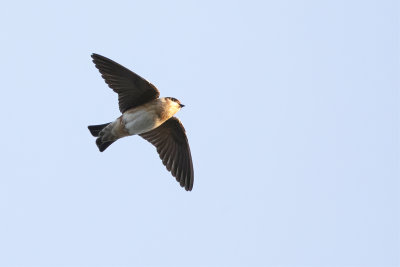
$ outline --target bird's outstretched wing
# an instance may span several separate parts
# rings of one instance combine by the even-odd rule
[[[194,176],[193,167],[190,149],[184,127],[177,117],[172,117],[160,126],[148,132],[139,135],[155,146],[163,163],[176,179],[187,191],[191,191],[193,186]]]
[[[130,70],[115,62],[103,56],[96,54],[92,54],[93,61],[107,84],[118,94],[119,108],[122,114],[129,109],[143,104],[159,97],[160,94],[157,88],[146,80]]]

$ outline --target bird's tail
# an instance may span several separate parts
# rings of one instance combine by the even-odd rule
[[[98,137],[100,133],[104,128],[110,124],[111,123],[105,123],[107,124],[95,125],[88,126],[88,128],[90,132],[94,137]]]
[[[102,152],[107,148],[114,142],[115,142],[115,140],[111,141],[104,141],[103,142],[102,137],[98,137],[96,140],[96,145],[97,145],[100,152]]]
[[[111,140],[114,138],[110,138],[111,131],[107,131],[109,132],[107,133],[104,132],[108,130],[104,128],[111,124],[110,123],[106,123],[106,124],[88,126],[88,128],[90,132],[94,137],[98,137],[96,140],[96,144],[101,152],[102,152],[114,142],[117,140]],[[102,130],[104,129],[105,131]]]

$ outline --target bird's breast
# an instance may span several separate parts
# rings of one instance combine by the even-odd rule
[[[156,110],[152,109],[144,108],[137,108],[129,112],[127,112],[122,115],[122,121],[125,129],[130,135],[139,134],[149,131],[159,126],[162,122],[158,118]]]
[[[174,115],[178,111],[159,99],[156,100],[148,103],[138,107],[136,107],[125,112],[122,116],[122,123],[125,129],[130,135],[139,134],[149,131],[156,128]]]

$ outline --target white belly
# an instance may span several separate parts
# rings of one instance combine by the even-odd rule
[[[157,127],[161,124],[159,121],[158,116],[153,111],[141,110],[140,109],[132,112],[123,114],[122,117],[123,122],[125,126],[125,129],[130,135],[139,134],[149,131]]]

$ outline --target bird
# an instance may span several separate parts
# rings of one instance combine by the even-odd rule
[[[113,121],[108,123],[88,126],[90,133],[96,138],[96,144],[100,152],[104,151],[113,143],[121,138],[134,135],[138,135],[152,144],[156,149],[163,164],[172,175],[186,191],[191,191],[193,187],[194,177],[193,165],[191,153],[185,129],[179,119],[174,116],[184,105],[177,99],[173,97],[164,97],[160,98],[160,92],[154,85],[132,71],[110,59],[94,52],[91,56],[93,62],[108,86],[118,94],[119,110],[123,114]]]

